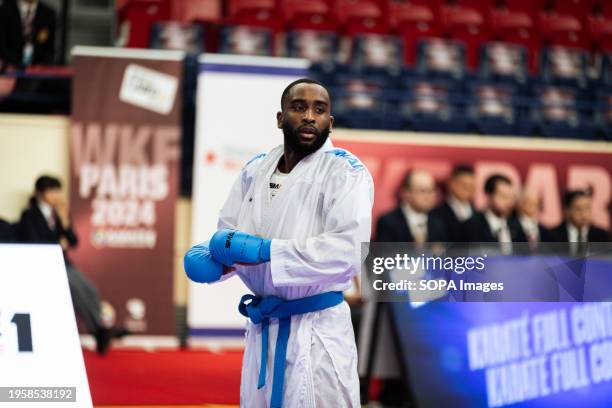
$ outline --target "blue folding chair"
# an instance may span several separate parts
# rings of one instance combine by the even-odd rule
[[[436,38],[420,40],[417,46],[417,61],[414,68],[414,72],[421,77],[426,77],[432,79],[453,79],[458,80],[463,78],[466,73],[465,48],[461,42]]]
[[[262,56],[269,56],[273,55],[273,34],[271,29],[264,27],[255,27],[240,25],[227,25],[220,28],[219,49],[219,53]]]
[[[401,38],[392,35],[374,34],[358,34],[353,39],[353,45],[350,60],[350,64],[355,72],[370,74],[385,74],[396,77],[400,74],[403,64],[404,49]]]
[[[399,115],[393,91],[394,87],[385,76],[369,76],[350,74],[339,75],[335,84],[332,88],[333,102],[333,112],[336,125],[351,128],[382,129],[397,130],[402,128],[402,119]]]
[[[204,29],[201,25],[176,22],[160,22],[153,25],[151,33],[150,48],[156,49],[177,50],[181,50],[191,54],[199,54],[204,52]]]
[[[459,85],[453,81],[443,80],[432,80],[423,78],[417,79],[412,78],[407,80],[402,88],[404,92],[400,105],[400,111],[406,126],[418,131],[442,132],[451,133],[466,133],[469,129],[469,122],[465,112],[465,105],[466,97]]]
[[[524,85],[528,82],[529,78],[528,56],[526,47],[516,44],[512,44],[500,42],[490,42],[483,45],[481,49],[480,68],[480,75],[483,79],[515,84],[520,86]]]
[[[589,85],[587,66],[588,57],[586,51],[576,48],[558,46],[554,46],[546,49],[541,53],[542,57],[540,70],[542,79],[549,84],[575,86],[586,89]]]
[[[594,139],[596,135],[596,128],[593,118],[593,110],[592,95],[581,93],[574,87],[547,85],[536,88],[534,105],[532,111],[532,118],[537,128],[542,135],[547,137],[589,139]]]
[[[495,82],[476,81],[468,84],[469,100],[466,111],[472,123],[481,134],[500,135],[515,135],[521,133],[518,126],[520,114],[520,108],[517,100],[519,96],[517,87],[510,84],[497,83]]]
[[[600,131],[606,140],[612,140],[612,89],[607,89],[598,92],[595,112],[596,122]]]

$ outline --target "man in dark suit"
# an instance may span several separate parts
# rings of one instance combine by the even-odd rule
[[[449,242],[464,242],[468,239],[465,229],[465,222],[470,219],[474,212],[472,202],[475,191],[475,180],[473,167],[465,165],[457,165],[454,168],[447,182],[447,195],[445,201],[443,202],[431,212],[430,216],[441,221],[444,225],[446,229]]]
[[[0,219],[0,243],[7,243],[14,242],[15,240],[14,232],[13,227],[11,224],[2,219]]]
[[[521,228],[523,234],[532,249],[533,248],[537,247],[540,242],[548,242],[552,241],[551,231],[545,227],[538,221],[540,213],[540,198],[537,191],[527,188],[522,191],[517,204],[516,218]]]
[[[435,183],[431,174],[427,171],[415,169],[407,173],[400,188],[400,203],[397,208],[381,216],[378,220],[376,230],[376,242],[415,242],[419,243],[430,242],[447,242],[446,228],[440,220],[428,215],[435,203]]]
[[[515,196],[510,179],[500,174],[496,174],[489,177],[486,181],[484,186],[484,190],[487,196],[487,206],[484,212],[475,213],[471,219],[466,222],[467,237],[470,242],[497,242],[502,243],[521,242],[525,242],[526,238],[517,220],[511,216],[515,203]]]
[[[378,219],[375,236],[377,242],[414,242],[420,244],[427,242],[447,242],[446,228],[441,221],[428,215],[434,205],[436,197],[435,183],[431,174],[423,170],[415,169],[407,172],[399,189],[399,204],[397,208],[383,215]],[[397,362],[400,355],[392,341],[391,328],[388,324],[390,316],[387,309],[383,303],[372,302],[364,313],[368,312],[375,316],[371,321],[378,320],[380,325],[377,330],[376,337],[371,341],[376,342],[376,352],[372,358],[375,362],[372,369],[382,380],[382,388],[379,401],[385,405],[400,406],[407,398],[404,385],[400,378],[400,370]]]
[[[35,183],[35,193],[31,199],[28,208],[23,211],[17,230],[19,241],[30,243],[47,243],[60,244],[64,252],[68,280],[73,303],[76,313],[81,317],[89,332],[95,336],[97,343],[97,350],[99,354],[106,354],[112,336],[126,334],[121,330],[108,328],[103,324],[101,316],[101,303],[97,290],[89,280],[79,271],[72,264],[66,254],[69,249],[77,245],[78,239],[72,228],[68,210],[62,198],[61,189],[61,183],[58,179],[48,176],[40,176]]]
[[[55,44],[56,14],[52,8],[37,0],[5,0],[0,7],[0,70],[4,67],[11,66],[18,69],[22,69],[33,64],[55,64]]]
[[[565,220],[552,231],[555,242],[577,243],[600,242],[610,242],[609,232],[592,224],[592,198],[590,192],[582,190],[573,190],[567,192],[563,198],[564,214]]]

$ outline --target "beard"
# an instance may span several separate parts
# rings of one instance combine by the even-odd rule
[[[306,144],[300,141],[298,128],[294,128],[286,121],[284,120],[282,128],[284,136],[284,143],[290,147],[295,152],[300,155],[306,156],[318,150],[326,141],[330,132],[330,128],[329,125],[320,131],[315,130],[315,139],[312,143]]]

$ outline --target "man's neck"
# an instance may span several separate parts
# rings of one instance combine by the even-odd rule
[[[451,194],[449,194],[448,199],[447,201],[451,203],[451,204],[465,206],[470,206],[471,204],[469,200],[468,201],[464,201]]]
[[[285,145],[284,149],[284,153],[280,160],[278,165],[278,169],[283,173],[290,173],[292,170],[306,155],[302,154],[298,154],[298,153],[294,151],[286,145]]]
[[[504,221],[506,221],[508,217],[494,210],[492,209],[494,208],[489,208],[487,211],[490,215],[491,216],[496,218],[503,222]]]

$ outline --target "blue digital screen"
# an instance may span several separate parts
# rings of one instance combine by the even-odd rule
[[[417,407],[612,407],[612,302],[450,302],[446,300],[426,303],[416,307],[408,302],[391,302],[391,309],[410,385]],[[612,261],[591,259],[586,269],[601,282],[604,277],[612,274]],[[505,261],[510,268],[514,259],[509,256]],[[586,288],[595,286],[588,283],[590,279],[586,275]],[[525,260],[517,257],[517,265]],[[560,288],[568,285],[559,281]]]

